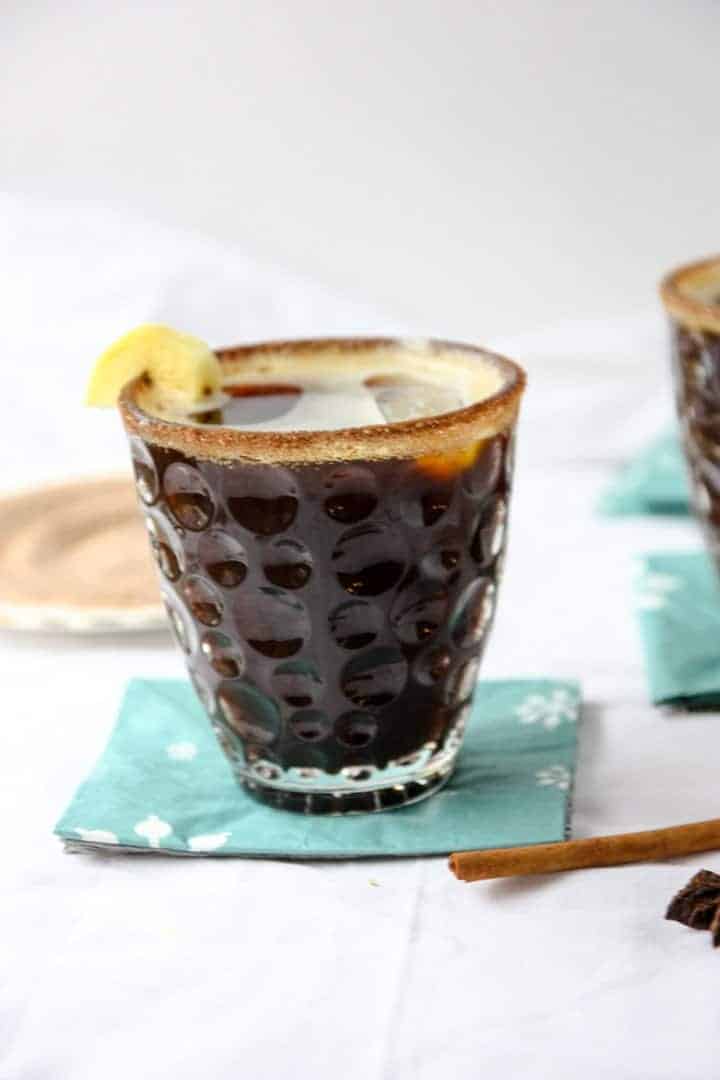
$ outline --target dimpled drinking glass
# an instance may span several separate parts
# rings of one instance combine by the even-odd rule
[[[322,370],[324,379],[358,370],[389,416],[402,415],[403,374],[435,365],[450,385],[464,379],[479,387],[477,400],[443,413],[353,427],[334,416],[335,430],[248,430],[230,425],[215,406],[190,417],[170,417],[155,407],[152,387],[142,378],[126,386],[119,403],[131,448],[140,503],[145,514],[169,619],[195,688],[238,780],[257,797],[275,807],[309,813],[366,812],[401,806],[432,794],[451,773],[463,736],[479,666],[492,623],[503,560],[512,473],[512,444],[525,375],[513,362],[472,347],[436,342],[406,343],[384,339],[345,339],[269,344],[219,350],[227,401],[249,393],[267,399],[299,393],[308,372]]]
[[[661,295],[670,318],[672,341],[672,364],[677,411],[684,453],[688,467],[693,508],[702,528],[707,547],[716,566],[720,569],[720,256],[686,265],[670,273],[661,283]]]

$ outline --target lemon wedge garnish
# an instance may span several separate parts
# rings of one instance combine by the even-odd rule
[[[139,375],[146,375],[163,401],[181,408],[193,405],[217,394],[221,385],[221,368],[217,357],[205,342],[197,338],[162,325],[147,324],[130,331],[105,350],[96,362],[87,389],[85,403],[90,406],[107,407],[114,406],[124,386]]]

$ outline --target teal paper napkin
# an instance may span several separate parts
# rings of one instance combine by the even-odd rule
[[[256,802],[237,785],[191,687],[180,680],[133,680],[128,684],[118,720],[107,746],[91,775],[80,787],[54,830],[72,850],[86,846],[149,852],[307,858],[341,858],[441,854],[457,850],[518,845],[562,840],[567,834],[575,758],[580,691],[576,682],[546,680],[481,682],[479,689],[457,772],[444,789],[421,803],[383,813],[342,817],[313,817],[273,809]]]
[[[683,456],[676,433],[669,433],[658,438],[634,460],[628,464],[603,495],[599,507],[602,513],[613,516],[640,515],[685,515],[690,513],[687,478]]]
[[[651,697],[654,704],[667,704],[693,710],[720,708],[720,584],[714,567],[705,552],[692,553],[664,553],[647,555],[642,562],[637,583],[639,616]]]

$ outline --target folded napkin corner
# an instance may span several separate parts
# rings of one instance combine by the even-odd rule
[[[624,467],[601,496],[598,507],[599,513],[609,516],[655,515],[687,515],[690,511],[686,467],[677,436],[673,431],[657,438],[633,460]]]
[[[720,707],[720,659],[718,648],[720,637],[720,580],[708,555],[703,551],[687,553],[649,553],[641,560],[636,585],[638,614],[650,694],[653,703],[688,710],[706,710]]]

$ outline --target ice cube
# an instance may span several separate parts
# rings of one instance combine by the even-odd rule
[[[372,393],[358,380],[317,379],[300,382],[293,393],[271,393],[260,385],[253,388],[253,393],[247,393],[244,387],[235,388],[223,412],[222,422],[227,425],[254,431],[274,431],[279,432],[325,430],[383,424],[384,420]]]
[[[275,423],[275,430],[335,430],[343,428],[383,425],[383,417],[373,396],[360,382],[337,384],[306,384],[304,391],[281,421]]]
[[[434,383],[394,375],[392,376],[376,376],[366,380],[365,384],[374,397],[377,405],[387,423],[392,423],[434,416],[462,408],[464,404],[462,396],[454,387],[444,387]]]

